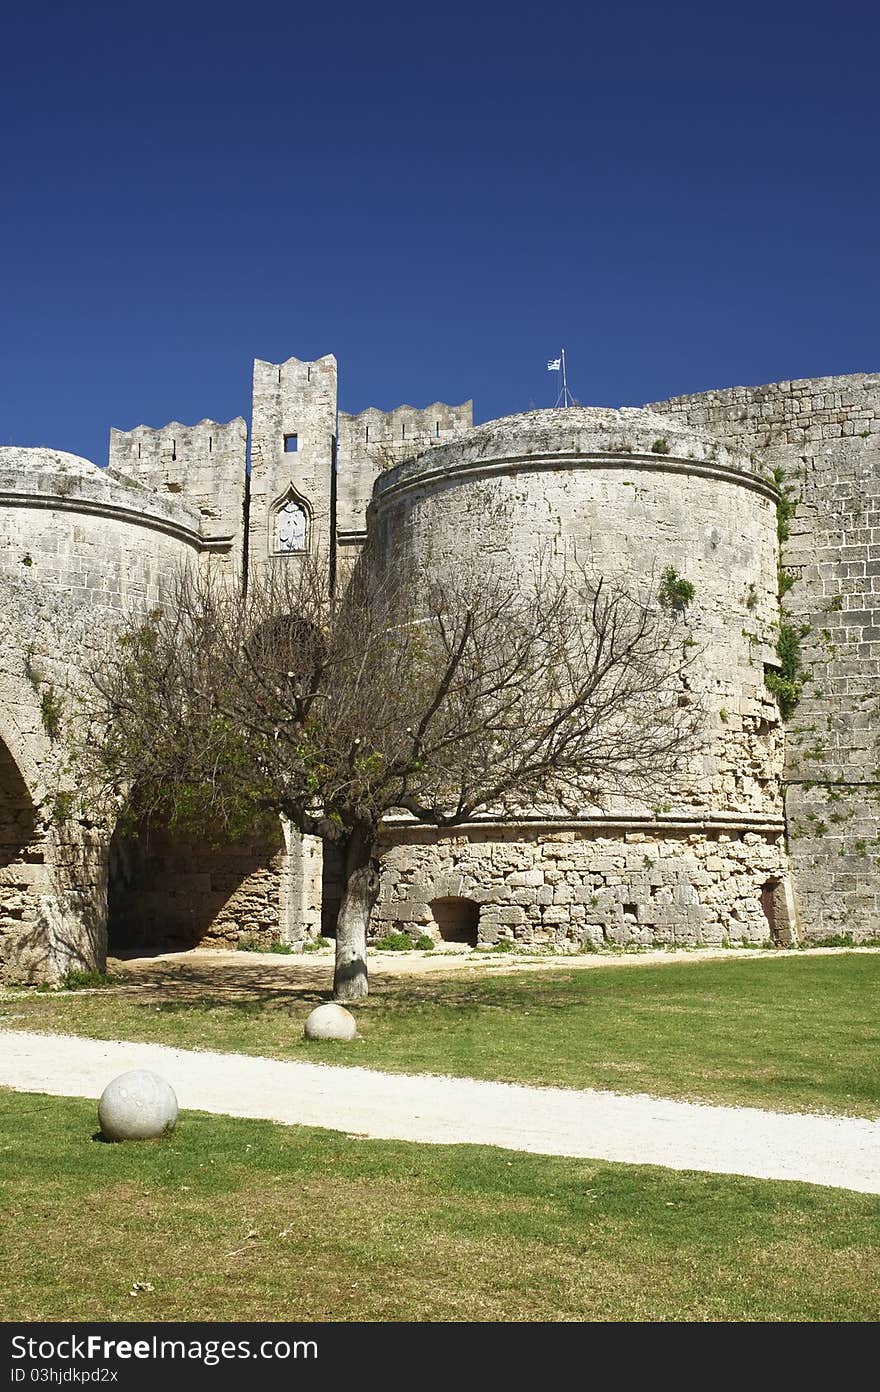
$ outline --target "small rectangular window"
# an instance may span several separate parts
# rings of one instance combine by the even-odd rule
[[[286,453],[298,451],[298,438],[297,434],[284,434],[284,452]]]

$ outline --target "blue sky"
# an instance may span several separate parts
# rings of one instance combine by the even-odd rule
[[[553,403],[557,384],[545,362],[566,345],[572,386],[584,404],[634,404],[679,392],[792,377],[880,369],[878,334],[880,183],[877,176],[880,10],[872,3],[617,4],[556,5],[434,4],[179,3],[58,5],[7,10],[0,106],[3,194],[0,228],[0,444],[52,445],[104,462],[108,428],[248,414],[250,360],[337,353],[344,409],[474,398],[477,420]]]

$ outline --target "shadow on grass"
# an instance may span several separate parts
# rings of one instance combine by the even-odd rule
[[[141,1002],[154,1000],[166,1009],[172,1006],[188,1007],[195,1005],[210,1007],[244,1004],[276,1004],[320,1003],[330,998],[332,986],[332,968],[325,964],[297,964],[295,974],[279,966],[277,958],[266,964],[231,960],[199,962],[172,960],[157,960],[147,963],[141,957],[135,962],[118,961],[121,969],[114,984],[106,993],[116,998]]]
[[[204,960],[139,957],[135,959],[115,958],[112,963],[115,980],[99,993],[106,998],[160,1006],[163,1013],[193,1009],[237,1008],[244,1013],[256,1008],[293,1009],[318,1005],[332,999],[333,962],[291,963],[276,955],[264,962],[238,961],[231,957]],[[554,973],[552,980],[531,974],[526,978],[464,978],[460,975],[393,978],[373,978],[369,997],[356,1003],[359,1010],[380,1010],[387,1008],[517,1009],[528,1003],[563,1009],[570,1007],[571,972]]]

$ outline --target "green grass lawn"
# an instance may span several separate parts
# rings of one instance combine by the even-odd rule
[[[155,974],[101,991],[7,996],[0,1006],[3,1026],[361,1065],[395,1071],[430,1072],[579,1088],[592,1087],[792,1110],[825,1110],[865,1116],[880,1116],[880,953],[843,953],[836,955],[791,954],[772,959],[712,961],[520,972],[503,976],[481,972],[376,980],[371,997],[356,1010],[361,1038],[349,1045],[304,1043],[301,1028],[308,1011],[325,996],[314,982],[330,982],[321,968],[312,985],[298,988],[271,966],[227,966],[207,978],[194,958],[156,968]]]
[[[334,1133],[186,1113],[172,1137],[156,1143],[110,1145],[97,1141],[94,1102],[0,1092],[0,1175],[4,1210],[0,1239],[0,1305],[5,1320],[638,1320],[874,1321],[880,1314],[880,1199],[812,1186],[523,1155],[482,1147],[443,1147],[361,1140]],[[154,1287],[131,1296],[135,1281]]]

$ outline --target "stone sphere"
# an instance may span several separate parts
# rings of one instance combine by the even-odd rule
[[[144,1070],[132,1070],[118,1076],[108,1084],[101,1096],[98,1107],[98,1117],[101,1131],[105,1138],[112,1141],[138,1140],[158,1138],[173,1130],[178,1117],[178,1103],[174,1091],[166,1081],[155,1073]]]
[[[307,1039],[336,1040],[348,1041],[355,1038],[357,1030],[355,1018],[346,1008],[334,1003],[328,1003],[315,1008],[307,1017],[304,1028],[304,1034]]]

